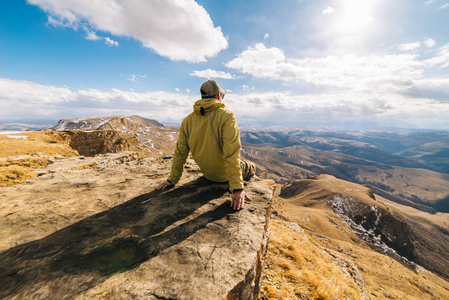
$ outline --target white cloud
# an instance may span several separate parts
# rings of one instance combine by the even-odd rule
[[[143,78],[143,79],[147,78],[147,75],[141,75],[131,74],[130,76],[126,78],[127,80],[137,83],[139,82],[139,78]],[[123,76],[122,74],[121,76]]]
[[[360,125],[372,123],[379,127],[426,128],[437,128],[444,129],[449,127],[449,120],[445,117],[449,112],[449,103],[444,103],[426,98],[413,98],[408,96],[396,94],[387,94],[377,97],[361,93],[308,94],[304,95],[271,92],[269,93],[257,93],[238,95],[227,94],[226,104],[236,115],[239,122],[270,125],[311,126],[342,126],[342,124],[356,124]]]
[[[267,32],[264,36],[264,40],[265,40],[269,38],[269,34]]]
[[[38,84],[33,82],[12,80],[4,78],[0,78],[0,114],[0,119],[17,119],[26,118],[53,119],[102,116],[115,115],[136,114],[155,119],[162,120],[170,118],[177,120],[185,117],[186,113],[191,110],[192,100],[188,96],[177,93],[169,93],[160,91],[143,93],[139,93],[114,89],[110,91],[102,91],[94,89],[83,89],[74,91],[66,87],[58,87]]]
[[[427,5],[431,4],[435,2],[435,0],[427,0],[429,1],[425,1],[424,4]]]
[[[200,77],[209,79],[214,78],[230,79],[234,79],[237,77],[233,75],[232,74],[221,71],[218,71],[210,69],[206,69],[206,70],[199,71],[195,71],[190,74],[192,76]]]
[[[225,101],[226,107],[234,111],[240,123],[252,119],[259,123],[274,124],[310,124],[315,127],[318,123],[324,126],[348,123],[362,124],[369,121],[384,127],[391,126],[413,128],[449,128],[449,102],[435,100],[428,97],[433,93],[440,93],[443,99],[449,92],[449,83],[447,79],[438,81],[415,81],[414,88],[409,94],[387,93],[376,96],[363,92],[346,91],[324,94],[296,94],[285,92],[234,94],[229,91]],[[113,89],[109,91],[102,91],[95,89],[84,89],[75,91],[65,87],[48,86],[26,81],[20,81],[0,78],[0,119],[40,118],[55,119],[136,114],[161,121],[168,119],[180,120],[190,113],[195,99],[180,93],[170,93],[159,91],[143,93]],[[426,95],[413,95],[413,93]]]
[[[128,80],[133,82],[138,83],[138,78],[135,74],[131,74],[130,77],[126,78]]]
[[[419,67],[424,66],[423,62],[419,61],[417,54],[383,55],[357,56],[353,54],[342,56],[329,56],[317,58],[293,59],[287,58],[280,48],[267,48],[262,44],[258,44],[240,53],[236,58],[226,63],[226,67],[236,69],[244,73],[260,78],[285,81],[304,81],[319,86],[330,86],[344,89],[385,91],[390,89],[401,90],[408,87],[411,81],[421,77],[422,71]]]
[[[176,61],[181,60],[192,62],[202,62],[228,47],[228,43],[222,32],[220,27],[215,27],[209,15],[205,9],[193,0],[150,1],[146,0],[134,0],[131,5],[127,0],[103,0],[99,1],[81,0],[62,1],[58,0],[26,0],[31,4],[36,5],[49,14],[48,21],[50,25],[70,27],[77,29],[81,26],[88,26],[93,29],[109,33],[113,35],[131,37],[141,42],[145,47],[153,49],[158,54]],[[105,39],[106,43],[115,46],[117,42]]]
[[[85,38],[88,40],[94,40],[94,41],[102,39],[102,38],[97,35],[96,34],[95,32],[91,31],[86,31],[86,35],[87,34]]]
[[[441,10],[441,9],[445,9],[449,7],[449,3],[445,3],[445,4],[438,8]]]
[[[101,37],[97,35],[94,31],[88,30],[90,29],[85,27],[82,29],[84,29],[86,33],[86,37],[84,37],[88,40],[98,41],[99,40],[104,40],[107,45],[110,46],[117,46],[119,45],[118,42],[117,42],[113,40],[108,37]]]
[[[322,14],[329,15],[327,14],[331,14],[335,12],[335,9],[332,7],[328,6],[325,10],[323,10]]]
[[[241,86],[243,90],[247,91],[251,91],[255,90],[255,87],[250,87],[247,85],[243,85]]]
[[[104,39],[106,44],[109,46],[118,46],[118,42],[110,39],[109,37],[105,37]]]
[[[421,47],[421,43],[419,42],[413,42],[411,43],[406,43],[398,45],[397,48],[398,49],[402,51],[411,51],[416,50]]]
[[[444,102],[449,103],[449,78],[439,79],[423,79],[415,81],[407,93],[409,95],[416,98],[430,98],[438,100]]]
[[[436,43],[435,40],[434,40],[431,38],[427,38],[423,43],[429,48],[433,47]]]
[[[431,67],[437,66],[440,69],[449,67],[449,43],[438,49],[437,54],[435,57],[429,59],[424,61],[426,63]]]
[[[176,93],[177,92],[180,92],[180,89],[179,88],[175,88]]]

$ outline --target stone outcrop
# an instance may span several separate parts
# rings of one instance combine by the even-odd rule
[[[246,203],[244,210],[234,211],[230,208],[230,192],[227,184],[211,183],[202,177],[194,163],[189,160],[182,180],[176,187],[169,190],[157,191],[153,188],[168,175],[171,163],[168,159],[119,160],[114,155],[81,158],[61,158],[41,171],[40,176],[21,185],[6,188],[0,192],[0,245],[0,298],[64,299],[250,299],[257,295],[259,278],[268,240],[268,212],[272,191],[265,180],[252,179],[244,188],[254,201]],[[14,199],[8,197],[13,191]],[[109,166],[107,161],[115,161]]]

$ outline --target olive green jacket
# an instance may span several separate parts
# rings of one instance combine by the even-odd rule
[[[216,182],[229,182],[231,190],[239,189],[243,189],[243,182],[242,173],[240,167],[240,152],[241,148],[240,135],[235,116],[231,111],[224,109],[225,105],[216,99],[203,99],[195,102],[194,111],[185,118],[181,125],[178,141],[174,152],[171,172],[168,180],[175,185],[181,178],[186,160],[190,151],[194,159],[204,176],[209,180]]]

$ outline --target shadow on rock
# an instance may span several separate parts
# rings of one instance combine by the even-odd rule
[[[222,197],[228,190],[225,184],[212,184],[202,177],[193,182],[168,191],[155,191],[139,196],[111,209],[84,219],[44,238],[12,248],[0,254],[0,298],[16,295],[23,296],[37,290],[42,286],[49,284],[53,293],[70,297],[101,283],[114,273],[134,268],[153,257],[163,250],[184,240],[213,221],[221,219],[232,211],[227,201],[222,204],[176,226],[169,226],[191,215],[196,210],[210,201]]]

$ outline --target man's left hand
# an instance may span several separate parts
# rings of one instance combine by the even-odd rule
[[[245,192],[244,190],[233,191],[232,196],[231,207],[235,210],[239,210],[244,207],[245,200],[252,201]]]

